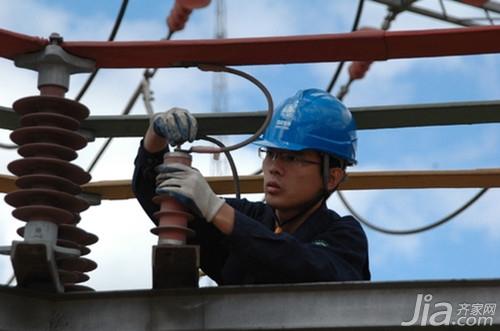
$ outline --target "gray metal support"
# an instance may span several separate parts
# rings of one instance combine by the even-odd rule
[[[26,303],[22,308],[29,314],[21,317],[19,313],[13,317],[5,313],[7,299],[19,302],[15,290],[0,290],[0,330],[33,330],[24,326],[28,324],[27,317],[35,316],[41,325],[47,325],[47,320],[52,321],[50,330],[65,331],[106,331],[119,329],[123,331],[149,330],[153,331],[190,330],[422,330],[434,323],[440,323],[448,330],[457,328],[457,323],[475,323],[475,329],[483,329],[485,323],[497,330],[500,326],[500,314],[497,310],[484,313],[484,308],[477,316],[458,312],[462,304],[498,304],[500,300],[500,280],[458,280],[454,281],[386,282],[377,283],[363,282],[256,286],[229,287],[151,291],[106,292],[50,295],[44,296],[46,304],[41,305],[39,298],[25,296],[24,291],[18,294]],[[403,326],[402,322],[410,322],[418,309],[418,318],[409,326]],[[450,318],[447,323],[443,312],[449,307]],[[419,295],[423,298],[418,305]],[[466,319],[458,319],[465,315]]]
[[[385,5],[397,11],[403,9],[407,11],[425,16],[443,21],[454,24],[466,27],[473,26],[481,26],[481,24],[478,24],[470,20],[451,16],[420,7],[411,5],[404,5],[404,2],[397,0],[371,0],[374,2]]]
[[[69,87],[70,74],[85,72],[90,72],[94,69],[95,65],[94,61],[77,57],[70,54],[63,50],[59,45],[64,40],[57,33],[53,33],[50,37],[50,44],[45,47],[42,51],[36,53],[26,54],[16,57],[15,61],[15,65],[19,67],[26,68],[38,71],[38,87],[49,85],[62,87],[67,91]]]
[[[369,107],[355,107],[351,108],[359,130],[413,127],[427,126],[490,123],[500,123],[500,101],[485,101],[481,102],[467,102],[385,106]],[[208,113],[200,113],[194,114],[198,121],[199,127],[198,134],[209,135],[252,134],[263,123],[265,112],[231,112],[222,114]],[[96,137],[139,137],[143,135],[149,125],[149,115],[105,116],[91,116],[82,122],[82,127]],[[9,108],[0,106],[0,128],[12,130],[19,126],[18,115]]]

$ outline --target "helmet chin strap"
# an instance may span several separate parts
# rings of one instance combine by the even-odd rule
[[[324,153],[321,154],[322,158],[322,162],[321,167],[322,165],[321,173],[322,171],[323,187],[323,193],[325,197],[329,195],[328,185],[329,181],[330,173],[330,158],[328,154]]]

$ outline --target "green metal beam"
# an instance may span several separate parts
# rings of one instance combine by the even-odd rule
[[[355,107],[351,109],[360,130],[446,125],[474,124],[485,123],[500,123],[500,101],[487,101],[485,102],[468,102],[410,105],[399,105],[371,107]],[[266,112],[230,112],[228,113],[202,113],[194,114],[199,123],[199,134],[210,135],[227,135],[250,134],[254,133],[262,123]],[[89,131],[96,137],[138,137],[143,135],[149,124],[147,115],[121,115],[117,116],[91,116],[82,123],[82,129]],[[18,115],[10,109],[0,106],[0,128],[12,130],[18,127]]]

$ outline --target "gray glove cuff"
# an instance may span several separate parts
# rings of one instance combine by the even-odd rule
[[[206,219],[207,222],[212,222],[212,221],[215,216],[225,203],[225,199],[217,197],[216,195],[211,195],[207,204],[206,215],[204,215]]]

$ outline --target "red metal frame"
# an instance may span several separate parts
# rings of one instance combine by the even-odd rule
[[[206,40],[156,41],[104,42],[63,42],[62,47],[68,52],[78,56],[95,60],[97,68],[172,67],[193,66],[199,64],[251,65],[341,61],[345,60],[383,60],[399,58],[427,57],[495,53],[500,52],[500,43],[494,42],[500,39],[500,26],[404,31],[359,31],[351,33],[281,37],[250,38]],[[47,40],[19,34],[0,29],[0,56],[12,59],[21,54],[38,50],[47,44]]]

